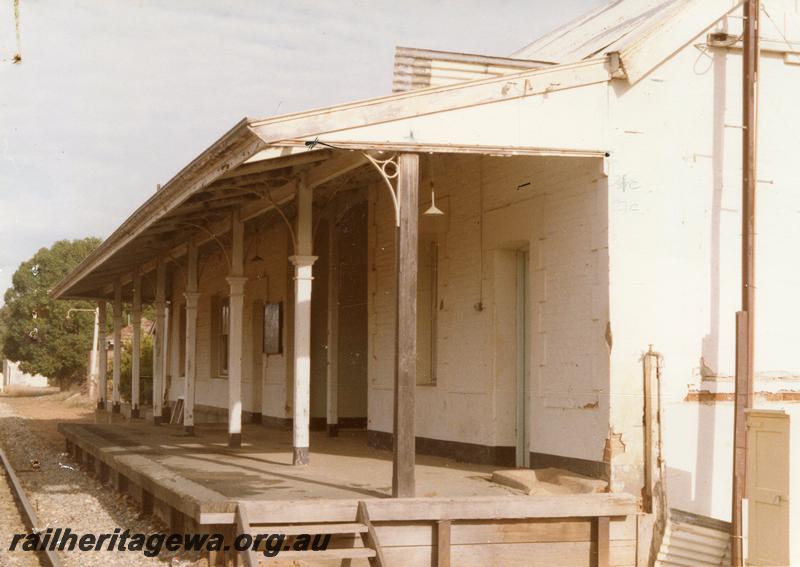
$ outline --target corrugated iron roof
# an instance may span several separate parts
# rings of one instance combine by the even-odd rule
[[[549,33],[512,54],[511,57],[519,59],[530,59],[562,63],[575,62],[608,52],[621,50],[622,45],[627,45],[646,32],[669,12],[691,2],[693,0],[611,0],[602,6]]]

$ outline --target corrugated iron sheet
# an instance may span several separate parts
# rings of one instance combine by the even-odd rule
[[[671,509],[669,518],[655,564],[656,567],[680,566],[685,567],[706,567],[729,565],[730,523],[682,511]]]
[[[643,35],[668,12],[694,0],[612,0],[606,4],[582,16],[546,35],[512,54],[511,57],[525,59],[538,59],[560,63],[575,62],[607,52],[619,50],[615,45],[621,42],[629,43],[636,36]]]

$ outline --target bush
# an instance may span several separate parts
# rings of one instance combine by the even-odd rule
[[[141,339],[140,372],[140,405],[148,405],[152,403],[153,341],[152,336],[143,334]],[[123,401],[130,402],[131,394],[132,370],[132,350],[130,340],[122,344],[120,383],[120,395]],[[110,388],[113,380],[113,357],[109,356],[108,374],[107,379]]]

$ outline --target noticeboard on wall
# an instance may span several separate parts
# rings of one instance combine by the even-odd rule
[[[267,303],[264,307],[264,315],[263,352],[268,355],[273,354],[281,354],[282,350],[282,302],[277,303]]]

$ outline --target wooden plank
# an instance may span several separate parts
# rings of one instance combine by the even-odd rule
[[[366,532],[368,528],[365,524],[358,522],[350,523],[336,523],[314,524],[274,525],[259,525],[259,529],[263,530],[266,529],[271,533],[287,535],[310,534],[353,534]]]
[[[371,557],[369,561],[371,567],[385,567],[386,564],[377,535],[374,528],[371,523],[369,514],[366,503],[363,501],[358,502],[357,520],[367,526],[367,531],[362,533],[361,536],[365,547],[373,549],[375,553],[374,557]]]
[[[609,547],[609,563],[610,567],[635,567],[637,562],[637,542],[634,540],[617,541],[611,540]]]
[[[228,447],[237,448],[241,447],[242,429],[242,395],[244,336],[244,289],[247,279],[244,275],[244,223],[239,210],[233,210],[231,217],[231,239],[230,274],[226,279],[229,285],[229,325],[228,348]]]
[[[460,567],[484,567],[488,565],[507,567],[544,567],[589,565],[591,550],[589,542],[573,543],[572,542],[542,544],[472,545],[451,546],[451,564]],[[388,565],[435,565],[434,548],[430,546],[419,546],[415,547],[398,547],[385,550]]]
[[[153,354],[154,365],[153,370],[152,404],[153,410],[153,422],[156,426],[162,423],[163,400],[163,389],[165,385],[165,344],[167,331],[166,316],[166,277],[167,269],[165,260],[162,256],[158,258],[156,281],[156,299],[155,303],[156,321]]]
[[[329,138],[338,147],[351,150],[396,152],[439,153],[453,153],[479,155],[508,156],[577,157],[589,157],[602,158],[607,154],[607,150],[595,149],[583,149],[563,147],[523,146],[518,145],[510,146],[474,144],[462,143],[458,144],[427,142],[417,142],[372,140],[370,141]],[[285,147],[304,147],[307,140],[301,139],[290,139],[280,143]]]
[[[591,541],[593,533],[593,525],[590,518],[580,519],[553,520],[547,519],[527,520],[451,521],[451,545],[522,543],[573,541]],[[401,546],[427,545],[435,539],[435,525],[430,522],[389,522],[374,525],[383,548]]]
[[[309,189],[313,189],[326,183],[366,163],[366,159],[361,152],[348,152],[343,155],[326,161],[308,170],[305,180],[305,186]],[[244,206],[241,214],[242,220],[246,221],[275,207],[275,203],[280,204],[289,200],[293,197],[296,190],[296,182],[292,180],[271,192],[272,199],[267,198],[252,202]]]
[[[190,239],[188,244],[187,259],[186,288],[184,295],[186,300],[185,307],[186,311],[185,346],[184,385],[185,404],[183,424],[186,432],[190,434],[194,432],[194,417],[197,359],[197,316],[199,296],[198,287],[198,250],[194,239]]]
[[[553,520],[549,519],[527,520],[502,520],[490,522],[479,521],[459,522],[452,525],[451,544],[498,543],[522,543],[572,541],[590,541],[592,536],[592,526],[591,519],[585,519]]]
[[[596,553],[596,567],[609,567],[609,517],[602,516],[595,519],[595,531]]]
[[[635,541],[638,537],[638,515],[633,514],[622,518],[611,518],[609,529],[610,538],[612,541],[621,540],[628,540]]]
[[[346,548],[332,549],[330,548],[326,550],[314,551],[297,551],[289,550],[280,552],[277,558],[283,560],[324,560],[339,559],[362,558],[373,559],[375,556],[375,550],[367,548]]]
[[[447,498],[443,497],[419,498],[376,499],[369,502],[371,520],[375,522],[394,521],[482,520],[538,518],[583,518],[599,516],[626,516],[638,513],[636,499],[633,495],[617,493],[584,494]],[[314,500],[248,501],[242,504],[248,508],[249,516],[254,523],[347,522],[353,522],[356,516],[357,500]]]
[[[328,275],[327,336],[326,413],[328,435],[334,437],[338,435],[338,394],[339,384],[338,380],[339,320],[339,251],[338,228],[335,214],[330,214],[328,222]]]
[[[236,512],[237,522],[237,528],[238,534],[251,534],[251,525],[248,519],[246,508],[238,504]],[[246,567],[258,567],[258,558],[257,558],[254,550],[251,548],[239,553],[244,557],[244,563]]]
[[[437,522],[436,526],[437,544],[436,551],[437,567],[450,567],[451,563],[451,520],[443,520]]]
[[[122,330],[122,284],[120,279],[116,278],[114,282],[113,321],[113,339],[114,343],[113,348],[112,399],[112,413],[120,413],[121,394],[120,389],[121,376]]]
[[[138,418],[140,413],[139,406],[141,402],[140,397],[140,386],[141,340],[142,285],[141,274],[138,269],[134,271],[133,280],[132,328],[131,359],[131,418]]]
[[[106,346],[106,339],[108,330],[107,317],[107,301],[104,299],[98,302],[99,336],[98,341],[99,347],[97,402],[97,408],[106,409],[107,393],[107,376],[108,354]]]
[[[336,132],[361,126],[390,122],[442,112],[511,100],[522,97],[542,94],[607,81],[611,79],[604,56],[571,64],[555,66],[549,69],[539,69],[488,79],[401,93],[389,96],[251,122],[251,128],[266,144],[274,144],[288,139],[299,138],[313,139],[316,135]]]
[[[652,397],[653,371],[653,362],[654,358],[647,352],[642,358],[643,368],[643,387],[644,409],[643,423],[644,445],[644,486],[642,492],[642,501],[643,511],[649,513],[653,513],[653,470],[654,466],[653,451],[653,401]]]
[[[395,353],[396,359],[394,394],[393,477],[392,492],[394,497],[412,497],[415,493],[415,414],[417,306],[418,235],[418,205],[419,155],[405,153],[398,157],[397,199],[400,212],[400,225],[397,229],[397,280]]]
[[[733,448],[733,462],[731,532],[731,543],[732,565],[743,565],[742,533],[744,520],[741,503],[746,494],[747,481],[746,476],[747,452],[746,409],[751,406],[751,391],[748,384],[749,356],[748,331],[749,327],[748,318],[748,312],[739,310],[736,314],[736,349],[734,423]]]
[[[235,514],[226,512],[202,512],[197,515],[197,523],[200,525],[225,525],[235,523]]]

